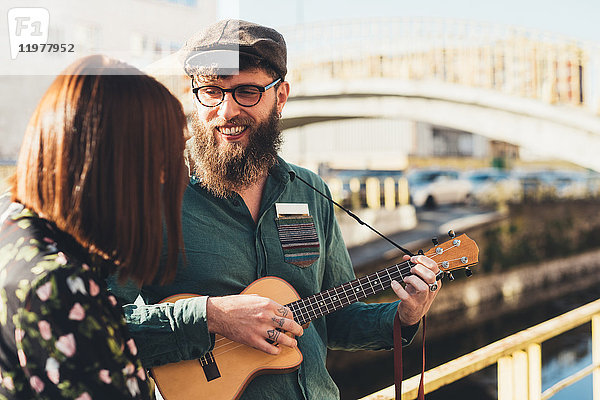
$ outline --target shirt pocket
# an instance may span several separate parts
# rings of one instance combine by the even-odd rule
[[[311,265],[318,260],[320,253],[320,246],[318,237],[313,218],[312,216],[296,216],[294,217],[280,217],[275,219],[285,261],[298,267],[305,268]]]

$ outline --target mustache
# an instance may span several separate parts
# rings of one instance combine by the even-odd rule
[[[218,118],[214,120],[207,123],[205,122],[208,128],[213,129],[228,124],[239,125],[243,125],[250,126],[254,124],[254,122],[251,118],[245,117],[235,117],[228,119],[222,118]]]

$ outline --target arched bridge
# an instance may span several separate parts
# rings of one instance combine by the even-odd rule
[[[284,113],[284,128],[328,120],[352,118],[405,118],[471,132],[524,147],[546,156],[568,160],[600,172],[600,46],[542,32],[512,27],[451,20],[391,18],[303,25],[281,30],[288,43],[290,72],[287,79],[292,83],[292,94]]]

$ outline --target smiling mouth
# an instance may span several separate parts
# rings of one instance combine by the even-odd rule
[[[236,136],[240,135],[246,130],[247,126],[243,125],[245,126],[224,127],[217,127],[217,130],[222,134],[228,136]]]

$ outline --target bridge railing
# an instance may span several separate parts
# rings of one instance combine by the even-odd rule
[[[500,340],[459,358],[425,372],[424,384],[426,394],[492,365],[497,363],[498,379],[498,400],[547,400],[562,389],[577,382],[588,375],[593,374],[593,400],[600,400],[600,299],[528,329]],[[543,391],[542,390],[542,368],[541,345],[546,341],[570,330],[590,322],[591,320],[592,354],[592,364],[578,371]],[[402,400],[416,399],[420,377],[418,375],[403,381]],[[395,392],[392,386],[360,399],[364,400],[375,400],[394,399]]]
[[[382,18],[301,25],[283,31],[288,43],[290,71],[288,77],[291,82],[325,82],[329,79],[361,79],[386,78],[413,81],[433,81],[494,90],[510,95],[535,99],[551,104],[563,104],[581,107],[600,114],[600,50],[597,45],[543,32],[515,27],[445,19],[421,18]]]
[[[364,176],[360,177],[352,177],[347,181],[337,178],[326,179],[335,200],[352,209],[366,208],[377,209],[384,208],[390,210],[410,204],[409,203],[409,189],[406,177],[395,178],[390,176],[384,178],[380,178],[371,176]]]

